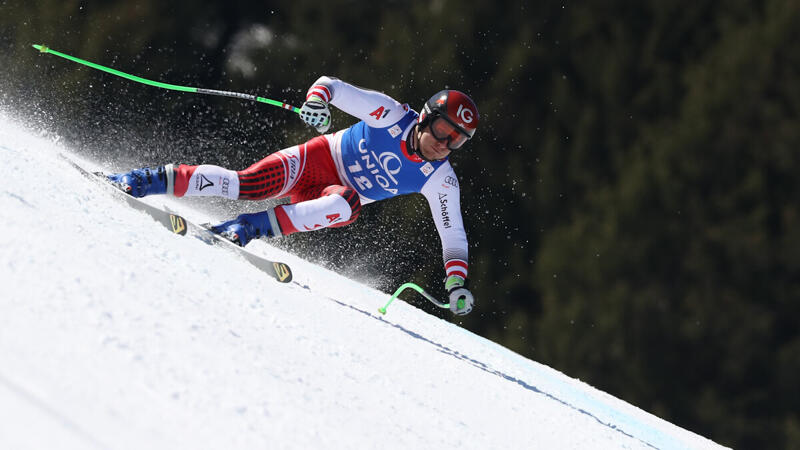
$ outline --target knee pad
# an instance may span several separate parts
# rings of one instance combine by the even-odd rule
[[[352,188],[341,186],[329,186],[322,191],[322,196],[338,195],[346,200],[351,210],[350,218],[346,221],[332,225],[332,227],[338,227],[350,224],[356,220],[360,214],[361,208],[360,200],[358,194]]]

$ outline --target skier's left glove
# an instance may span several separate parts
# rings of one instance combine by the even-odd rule
[[[331,114],[327,103],[323,101],[320,97],[313,95],[301,106],[299,114],[301,119],[309,125],[313,127],[321,134],[327,133],[331,125]]]
[[[472,294],[467,288],[467,280],[457,275],[450,275],[445,281],[445,287],[449,296],[450,308],[453,313],[457,315],[465,315],[471,312],[474,304],[474,298]]]

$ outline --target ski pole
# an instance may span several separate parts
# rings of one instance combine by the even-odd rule
[[[387,311],[386,310],[391,303],[404,291],[409,288],[415,290],[428,300],[439,308],[448,309],[450,308],[450,304],[441,302],[429,294],[423,289],[419,286],[413,283],[408,282],[402,285],[398,288],[384,307],[379,308],[379,312],[385,315]]]
[[[32,46],[42,53],[49,53],[80,64],[137,82],[148,85],[165,89],[193,93],[212,95],[231,97],[260,102],[279,107],[299,113],[300,109],[289,104],[278,101],[249,94],[226,91],[207,89],[183,86],[154,81],[125,73],[112,68],[107,67],[65,54],[49,48],[44,45],[34,45]]]

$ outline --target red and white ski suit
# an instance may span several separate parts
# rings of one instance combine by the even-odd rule
[[[420,192],[427,200],[441,240],[446,274],[468,277],[468,246],[460,209],[460,192],[457,178],[449,161],[426,161],[407,151],[406,142],[416,120],[417,113],[383,93],[360,88],[334,78],[320,77],[308,91],[308,97],[315,95],[362,121],[350,127],[276,152],[239,172],[212,165],[181,165],[176,168],[173,195],[178,196],[219,196],[233,199],[254,200],[289,197],[289,204],[277,206],[274,211],[283,235],[329,227],[340,227],[351,223],[357,219],[363,205],[395,196]]]

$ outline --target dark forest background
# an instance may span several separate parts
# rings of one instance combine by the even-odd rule
[[[462,319],[428,308],[433,313],[720,443],[739,448],[800,448],[800,139],[800,1],[550,1],[290,2],[155,0],[99,1],[50,0],[0,1],[0,103],[5,111],[115,170],[171,162],[218,164],[237,169],[316,134],[289,112],[263,104],[161,90],[124,80],[33,50],[35,43],[137,75],[169,83],[245,92],[300,105],[310,84],[323,73],[386,93],[418,110],[428,97],[445,86],[469,92],[480,108],[482,122],[474,140],[450,157],[461,180],[463,212],[470,241],[471,283],[477,300],[475,312]],[[405,281],[417,281],[443,296],[440,244],[424,198],[410,195],[366,207],[356,225],[293,236],[277,245],[389,292]],[[247,204],[218,200],[202,202],[225,216],[268,207],[270,202]],[[334,109],[334,128],[347,127],[356,120]]]

